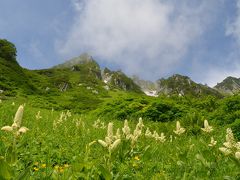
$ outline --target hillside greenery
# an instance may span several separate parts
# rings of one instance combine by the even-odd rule
[[[16,61],[16,49],[14,45],[6,40],[0,40],[0,174],[0,179],[240,179],[240,94],[231,95],[223,95],[216,91],[205,86],[194,83],[186,77],[178,76],[160,81],[166,90],[173,89],[171,94],[162,93],[157,97],[146,96],[138,85],[130,78],[120,71],[112,71],[105,69],[103,73],[98,64],[87,55],[72,59],[71,61],[52,68],[39,70],[30,70],[22,68]],[[111,77],[108,83],[103,82],[106,77]],[[183,91],[173,88],[183,86]],[[182,78],[183,84],[175,79]],[[184,95],[178,95],[184,91]]]

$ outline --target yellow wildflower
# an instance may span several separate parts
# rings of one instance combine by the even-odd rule
[[[69,166],[69,164],[64,164],[64,168],[68,168]]]
[[[135,156],[134,159],[138,161],[140,160],[139,156]]]
[[[35,171],[39,171],[39,168],[35,167],[32,169]]]
[[[64,168],[63,167],[59,167],[59,172],[62,173],[64,172]]]

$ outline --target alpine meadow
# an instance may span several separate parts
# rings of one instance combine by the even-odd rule
[[[137,179],[224,179],[229,180],[240,179],[240,78],[228,77],[222,82],[213,88],[192,81],[189,77],[176,74],[166,79],[162,78],[154,82],[142,80],[136,76],[130,78],[121,71],[113,71],[107,68],[102,69],[92,56],[85,53],[80,56],[48,69],[30,70],[21,67],[16,60],[17,51],[14,44],[5,39],[0,39],[0,46],[0,151],[0,179]]]

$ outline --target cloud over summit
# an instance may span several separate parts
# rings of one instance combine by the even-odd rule
[[[210,21],[212,14],[212,5],[217,3],[205,1],[185,0],[180,2],[173,0],[166,1],[160,0],[123,0],[119,1],[113,0],[73,0],[76,15],[75,20],[66,37],[57,42],[57,48],[62,57],[68,58],[79,54],[83,52],[89,52],[104,63],[114,63],[120,67],[129,74],[142,74],[146,79],[154,78],[158,78],[176,67],[176,65],[182,61],[184,56],[188,51],[191,46],[202,34],[206,29]]]

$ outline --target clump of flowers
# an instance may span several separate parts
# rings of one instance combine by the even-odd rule
[[[36,117],[36,120],[38,120],[42,118],[41,113],[39,110],[38,112],[35,117]]]
[[[120,132],[118,129],[116,134],[114,137],[113,130],[113,123],[110,122],[108,125],[107,134],[106,138],[105,136],[105,141],[101,140],[98,140],[98,143],[102,145],[103,147],[107,148],[109,152],[112,152],[117,148],[121,141],[120,136]]]
[[[60,125],[70,117],[71,117],[71,112],[68,110],[66,113],[62,112],[61,113],[59,119],[55,120],[54,120],[53,124],[53,128],[56,129],[58,125]]]
[[[156,141],[162,142],[162,143],[166,141],[166,135],[165,137],[164,133],[161,133],[159,137],[159,134],[155,131],[154,131],[153,135],[153,139],[154,137]]]
[[[144,126],[142,118],[139,118],[139,120],[138,124],[137,124],[135,129],[131,137],[132,143],[133,146],[137,141],[139,137],[140,137],[142,133],[142,129]]]
[[[212,125],[211,127],[206,119],[205,121],[204,119],[204,128],[202,128],[201,127],[202,131],[209,133],[212,131],[213,131]]]
[[[54,168],[54,172],[52,173],[56,174],[60,173],[64,173],[65,170],[69,168],[70,165],[66,164],[62,165],[55,165]]]
[[[134,147],[138,139],[141,135],[142,133],[142,129],[144,126],[142,118],[139,118],[139,120],[138,124],[137,124],[135,129],[131,135],[131,130],[128,125],[128,121],[126,120],[125,119],[124,126],[122,129],[124,135],[126,139],[131,141],[131,146]]]
[[[103,122],[99,119],[98,119],[94,122],[93,126],[94,128],[99,129],[100,128],[101,129],[105,129],[106,127],[104,122]]]
[[[131,130],[128,124],[128,122],[126,119],[124,122],[124,128],[123,126],[122,131],[125,136],[125,137],[127,140],[131,138]]]
[[[207,145],[210,147],[212,147],[216,145],[217,144],[217,140],[216,142],[212,136],[211,139],[211,140],[209,144]]]
[[[20,105],[15,115],[13,123],[11,126],[5,126],[0,129],[7,132],[11,132],[13,133],[15,137],[17,137],[22,134],[27,132],[29,129],[25,127],[21,127],[22,118],[23,116],[24,106],[22,105]]]
[[[70,111],[68,110],[67,109],[66,115],[67,117],[71,117],[72,115]]]
[[[11,126],[5,126],[0,129],[2,130],[11,133],[13,137],[12,148],[12,154],[15,154],[16,156],[14,157],[17,157],[17,145],[17,141],[20,136],[21,135],[27,132],[29,129],[25,127],[21,127],[22,117],[23,117],[24,105],[20,105],[16,113],[14,118],[13,123]],[[17,158],[13,158],[11,162],[8,162],[12,165],[15,165]]]
[[[145,136],[149,138],[151,138],[153,135],[151,131],[150,131],[148,127],[145,133]]]
[[[77,128],[79,129],[81,126],[84,130],[85,129],[85,125],[84,121],[81,120],[83,119],[76,119],[75,122]]]
[[[159,134],[155,131],[152,133],[149,129],[148,127],[145,133],[145,136],[149,138],[153,138],[157,141],[162,142],[162,143],[166,141],[166,135],[165,137],[164,133],[161,133],[159,137]]]
[[[176,130],[174,130],[174,132],[175,134],[180,135],[184,133],[185,132],[185,128],[181,127],[180,123],[178,120],[176,123]]]
[[[224,147],[220,147],[219,149],[223,154],[227,156],[228,155],[233,154],[236,158],[240,160],[240,142],[236,142],[233,134],[231,128],[227,128],[226,133],[226,142],[223,143]]]

